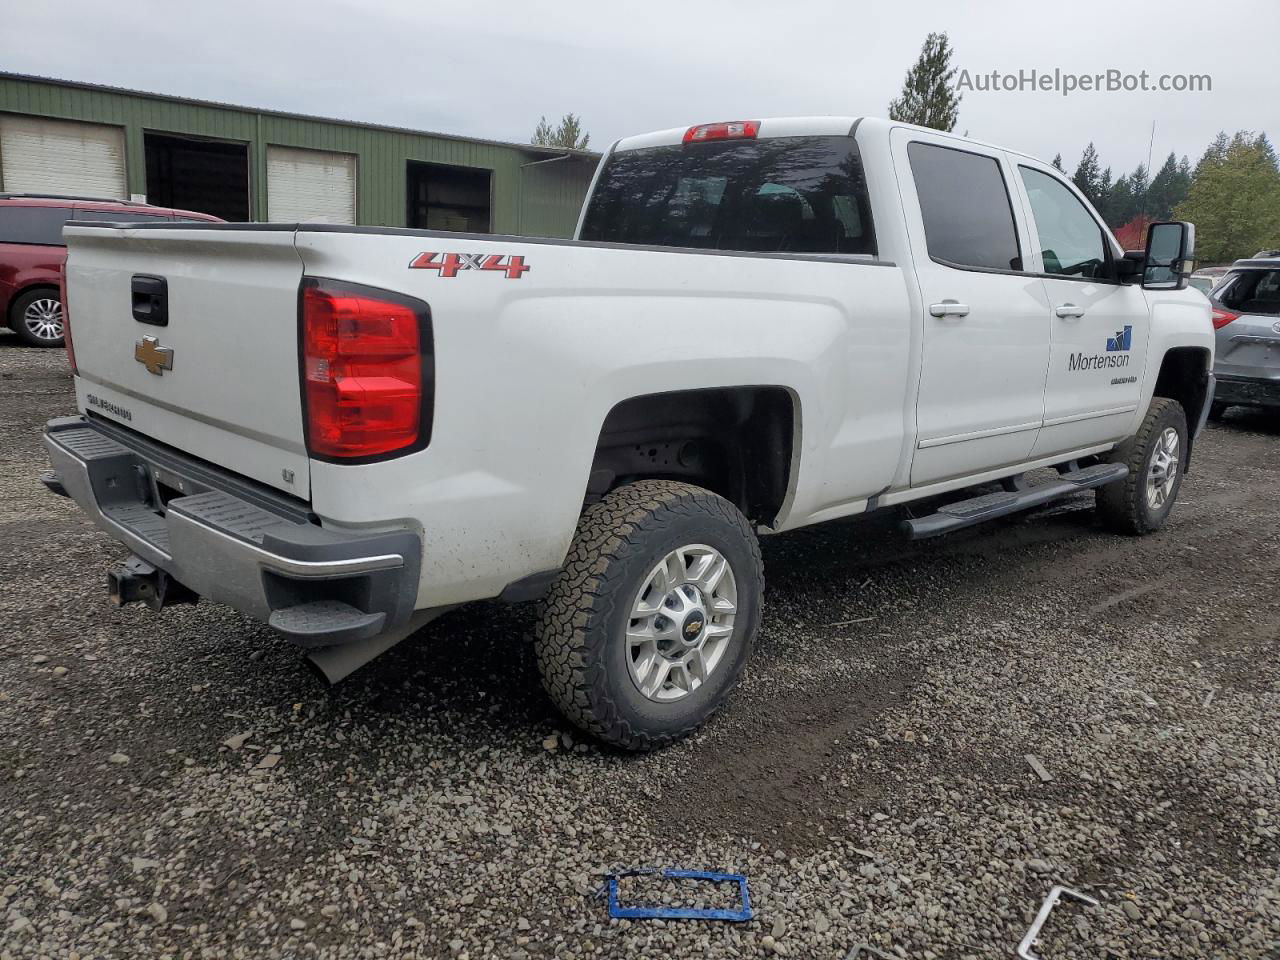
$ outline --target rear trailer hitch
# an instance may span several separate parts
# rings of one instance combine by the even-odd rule
[[[195,604],[198,600],[198,595],[165,572],[135,555],[120,563],[107,572],[109,598],[112,604],[119,607],[129,603],[142,602],[152,609],[158,611],[166,606],[177,604]]]

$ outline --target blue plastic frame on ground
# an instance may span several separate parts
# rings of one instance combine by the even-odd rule
[[[610,873],[608,877],[608,912],[610,917],[622,919],[695,919],[740,922],[753,918],[746,876],[739,874],[677,869],[634,868]],[[658,873],[665,878],[702,880],[713,883],[734,883],[738,885],[740,900],[740,909],[666,907],[662,906],[621,906],[618,901],[618,880],[622,877]]]

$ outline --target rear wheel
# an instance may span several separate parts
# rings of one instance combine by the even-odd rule
[[[1163,525],[1172,509],[1180,488],[1187,451],[1187,430],[1185,414],[1176,400],[1156,397],[1153,401],[1137,433],[1119,446],[1110,460],[1128,465],[1129,473],[1124,480],[1099,488],[1097,495],[1098,511],[1105,525],[1116,532],[1132,535],[1142,535],[1154,532]]]
[[[16,298],[12,307],[11,320],[12,329],[24,343],[33,346],[55,347],[63,344],[63,311],[59,295],[56,291],[43,289],[28,292]]]
[[[563,571],[549,592],[539,627],[537,657],[545,688],[560,710],[579,727],[610,743],[635,751],[662,747],[695,731],[714,713],[733,689],[749,656],[760,617],[763,571],[758,544],[748,521],[731,503],[704,489],[683,483],[649,480],[618,488],[584,513]]]

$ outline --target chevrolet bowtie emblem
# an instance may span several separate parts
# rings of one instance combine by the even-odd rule
[[[159,376],[163,374],[163,370],[172,370],[174,350],[170,348],[161,347],[155,337],[146,336],[136,343],[134,357],[137,362],[144,364],[149,373]]]

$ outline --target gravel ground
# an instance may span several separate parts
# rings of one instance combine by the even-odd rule
[[[767,610],[756,657],[729,708],[699,736],[655,756],[627,757],[581,741],[552,711],[538,685],[530,643],[534,610],[488,603],[450,614],[334,690],[324,688],[271,632],[222,607],[111,610],[103,573],[124,551],[42,487],[41,423],[74,407],[62,353],[27,350],[0,336],[0,480],[8,491],[0,517],[0,957],[841,957],[861,941],[899,958],[1009,957],[1050,886],[1059,882],[1096,895],[1099,908],[1064,903],[1052,915],[1039,950],[1045,958],[1280,957],[1279,672],[1275,655],[1280,609],[1280,419],[1236,411],[1204,435],[1175,515],[1162,534],[1140,540],[1111,537],[1096,527],[1088,494],[1043,512],[919,546],[901,542],[888,519],[835,524],[766,540]],[[750,877],[753,922],[612,921],[593,893],[608,869],[631,864],[739,871]]]

